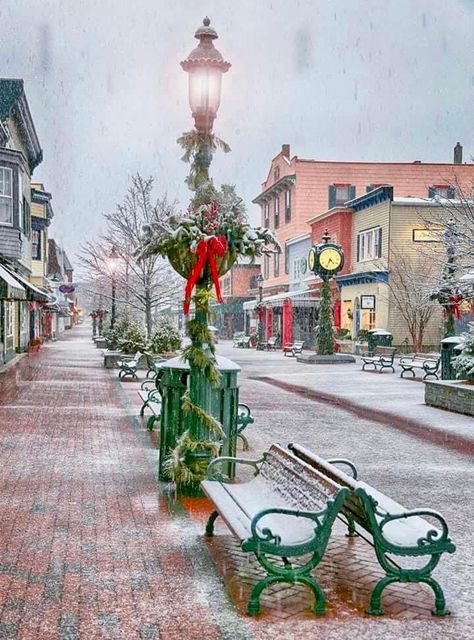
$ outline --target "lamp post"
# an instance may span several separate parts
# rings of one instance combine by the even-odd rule
[[[115,276],[118,265],[119,259],[119,255],[116,250],[115,246],[112,246],[109,256],[109,270],[111,274],[112,283],[111,294],[111,317],[110,328],[113,329],[115,324],[116,318],[116,280]]]
[[[263,295],[263,285],[264,279],[261,273],[257,276],[258,294],[258,304],[257,306],[258,314],[257,335],[258,339],[257,346],[257,350],[264,350],[265,344],[265,327],[263,317],[263,307],[262,303]]]
[[[231,63],[224,61],[222,54],[214,46],[213,41],[219,37],[216,32],[210,25],[210,20],[207,16],[203,21],[203,25],[195,32],[195,38],[199,40],[199,45],[191,51],[186,60],[181,63],[182,69],[188,73],[188,86],[189,102],[197,133],[200,134],[199,150],[194,159],[194,165],[201,169],[203,178],[209,179],[208,171],[212,160],[212,150],[208,137],[212,130],[221,99],[221,86],[222,74],[229,70]]]

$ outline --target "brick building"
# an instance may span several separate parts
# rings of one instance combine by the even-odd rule
[[[314,307],[318,306],[319,280],[311,274],[305,277],[299,294],[292,290],[291,283],[294,278],[295,259],[303,266],[301,256],[294,256],[294,242],[310,233],[312,242],[319,242],[326,228],[333,239],[343,246],[346,256],[343,274],[350,270],[353,257],[352,232],[352,217],[344,204],[384,185],[390,185],[393,189],[393,198],[410,197],[429,198],[437,195],[448,198],[455,197],[457,184],[466,189],[474,183],[474,164],[462,164],[462,147],[457,143],[452,163],[425,163],[417,160],[410,163],[351,162],[322,161],[301,159],[296,156],[291,157],[289,145],[285,144],[278,155],[271,161],[266,180],[262,184],[261,193],[252,201],[261,206],[261,224],[274,232],[282,248],[281,254],[263,260],[264,295],[272,306],[272,330],[283,335],[283,311],[286,298],[312,298]],[[294,318],[286,314],[295,329]]]
[[[254,299],[258,292],[257,283],[257,277],[260,272],[260,263],[250,263],[248,259],[241,259],[236,263],[226,275],[220,279],[222,293],[224,300],[223,304],[213,306],[213,319],[214,325],[218,328],[220,337],[231,339],[234,333],[247,331],[251,330],[249,321],[245,325],[245,315],[243,306],[244,302]]]

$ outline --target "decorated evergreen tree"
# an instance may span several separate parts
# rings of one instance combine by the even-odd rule
[[[332,355],[334,351],[333,311],[332,308],[330,288],[330,283],[329,279],[324,279],[321,289],[321,298],[319,324],[319,332],[317,346],[318,355]]]
[[[470,334],[464,334],[465,342],[461,353],[457,357],[453,358],[452,365],[456,373],[458,379],[470,380],[474,380],[474,324],[470,324]]]

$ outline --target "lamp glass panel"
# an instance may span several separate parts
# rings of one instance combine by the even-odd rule
[[[216,114],[220,104],[221,92],[221,79],[222,73],[217,67],[198,66],[189,71],[189,101],[192,112],[199,114]]]

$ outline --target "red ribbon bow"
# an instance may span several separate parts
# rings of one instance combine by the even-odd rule
[[[190,276],[187,281],[185,289],[185,297],[183,307],[185,316],[189,313],[192,292],[203,272],[208,262],[212,280],[215,288],[217,301],[222,304],[223,300],[220,288],[218,271],[216,261],[216,257],[222,257],[226,252],[228,248],[227,238],[222,234],[220,237],[212,236],[205,240],[201,240],[198,244],[196,249],[197,261]]]
[[[456,319],[461,319],[462,316],[460,308],[460,304],[463,299],[463,295],[451,295],[448,299],[448,303],[445,308],[445,313],[446,317],[450,312]]]

